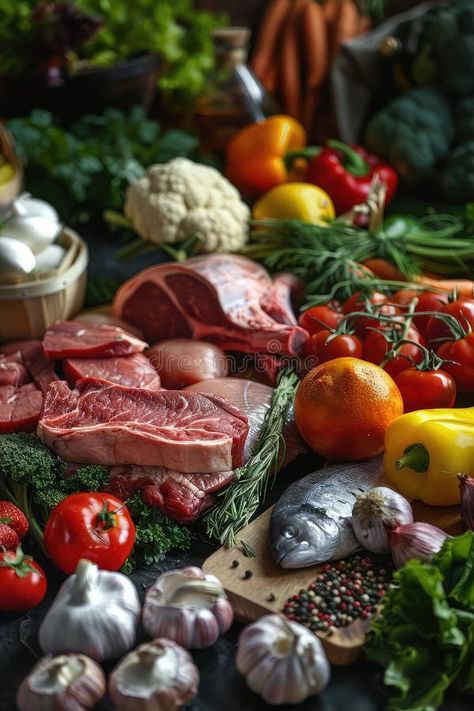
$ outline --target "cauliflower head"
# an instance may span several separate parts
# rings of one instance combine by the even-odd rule
[[[248,240],[250,209],[241,199],[238,190],[215,168],[199,164],[185,158],[176,158],[165,164],[152,165],[147,171],[146,175],[128,187],[125,202],[125,214],[131,221],[136,232],[145,240],[160,244],[175,244],[197,233],[201,239],[200,252],[231,252],[240,250]]]

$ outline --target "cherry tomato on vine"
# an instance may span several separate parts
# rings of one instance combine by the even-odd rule
[[[366,296],[361,292],[356,292],[344,302],[342,306],[342,310],[343,314],[347,314],[365,310],[367,300],[374,305],[386,303],[388,299],[386,295],[380,292],[373,292],[370,296]]]
[[[356,335],[350,334],[333,334],[328,329],[314,334],[310,339],[307,345],[306,354],[311,359],[315,360],[310,366],[314,368],[317,364],[326,362],[341,357],[347,357],[362,358],[363,348],[361,340]]]
[[[448,314],[454,317],[463,328],[469,325],[474,328],[474,300],[464,297],[460,297],[455,300],[442,306],[438,311],[442,314]],[[453,339],[452,332],[448,325],[441,320],[435,317],[430,317],[426,327],[426,339],[428,343],[438,342],[438,339]]]
[[[456,385],[454,380],[445,370],[420,370],[415,367],[410,367],[398,373],[394,379],[402,395],[405,413],[417,410],[437,408],[452,408],[456,398]]]
[[[16,551],[6,551],[0,552],[0,611],[19,612],[28,610],[39,604],[45,596],[47,585],[46,575],[40,566],[30,557],[25,555],[19,546]]]
[[[70,574],[74,572],[80,559],[85,558],[95,563],[102,569],[115,571],[121,568],[132,550],[135,540],[135,527],[126,506],[117,498],[109,494],[102,493],[79,493],[70,495],[60,502],[51,512],[44,533],[44,539],[47,551],[56,566],[65,573]]]
[[[388,374],[394,377],[400,372],[411,367],[410,357],[416,363],[420,362],[423,357],[423,351],[417,344],[423,345],[423,340],[417,329],[412,325],[408,330],[406,338],[413,343],[403,343],[397,350],[397,354],[386,362],[383,367]],[[364,359],[377,365],[381,364],[387,355],[392,346],[396,346],[397,341],[401,336],[401,330],[387,328],[368,332],[364,340]]]
[[[393,296],[393,301],[407,306],[414,298],[418,299],[415,308],[415,315],[413,318],[413,323],[424,336],[425,333],[430,316],[416,316],[417,312],[435,311],[438,312],[449,300],[449,295],[446,293],[438,293],[430,291],[419,291],[406,289],[398,292]]]
[[[358,291],[343,304],[343,311],[346,315],[355,312],[364,312],[371,313],[371,316],[359,316],[352,325],[358,335],[364,338],[370,329],[375,328],[379,328],[383,326],[383,322],[377,319],[375,315],[394,317],[401,313],[401,309],[397,308],[397,306],[391,303],[387,303],[387,296],[378,292],[374,292],[369,299],[365,299]]]
[[[320,331],[327,329],[335,329],[343,318],[343,314],[338,310],[335,302],[328,303],[315,306],[308,309],[301,314],[298,321],[299,325],[310,333],[311,335]]]
[[[457,340],[443,342],[437,349],[438,356],[443,359],[454,361],[454,363],[444,363],[443,368],[448,374],[452,376],[456,383],[457,389],[462,392],[474,392],[474,331]]]

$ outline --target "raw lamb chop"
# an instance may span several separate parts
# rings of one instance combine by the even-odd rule
[[[28,382],[30,379],[28,370],[24,364],[21,352],[18,351],[7,355],[0,354],[0,386],[6,386],[11,385],[15,387],[18,387]]]
[[[120,328],[106,324],[93,324],[76,321],[57,321],[47,330],[42,343],[44,354],[51,360],[70,358],[101,358],[123,356],[143,351],[147,344],[129,333]]]
[[[31,376],[38,388],[45,394],[51,382],[58,380],[58,377],[51,362],[45,357],[42,346],[41,341],[32,338],[32,340],[16,341],[1,347],[4,354],[11,354],[17,352],[21,353],[23,361]]]
[[[78,382],[75,390],[71,392],[65,382],[52,383],[46,395],[43,413],[38,425],[38,435],[47,446],[66,461],[111,465],[118,464],[132,464],[152,466],[164,466],[184,472],[221,472],[240,466],[243,462],[244,445],[248,430],[247,418],[237,408],[218,396],[176,391],[152,391],[139,388],[127,388],[98,379],[85,379]]]
[[[261,303],[262,307],[266,313],[279,323],[291,325],[297,325],[297,320],[293,309],[292,302],[293,298],[300,302],[304,294],[300,280],[293,275],[285,272],[274,277],[271,289],[263,298]]]
[[[112,467],[108,489],[122,501],[130,497],[139,490],[144,501],[150,505],[157,506],[163,513],[180,522],[189,523],[195,520],[214,503],[213,493],[223,488],[233,479],[234,475],[232,471],[211,474],[186,474],[161,467]],[[244,459],[247,460],[259,436],[265,415],[270,405],[273,389],[265,385],[247,380],[234,378],[217,378],[191,386],[186,390],[207,392],[221,395],[248,416],[249,430],[244,451]],[[296,428],[293,413],[290,413],[285,430],[286,451],[283,466],[294,459],[299,453],[304,452],[305,448]]]
[[[262,303],[268,308],[268,297],[272,290],[272,281],[265,269],[253,261],[241,256],[213,254],[194,257],[183,264],[169,263],[154,266],[138,274],[123,285],[117,292],[113,306],[115,315],[141,329],[145,338],[151,342],[174,338],[190,338],[213,342],[225,350],[233,350],[245,352],[268,352],[293,355],[301,352],[308,337],[307,332],[299,326],[278,322],[264,310]],[[287,310],[283,305],[280,314]]]
[[[36,387],[34,383],[29,383],[18,388],[10,385],[0,387],[0,432],[4,433],[21,432],[29,432],[34,431],[40,415],[43,403],[43,393]]]
[[[178,389],[204,380],[226,376],[228,371],[226,356],[222,350],[215,345],[201,341],[195,341],[187,339],[172,339],[157,343],[146,351],[146,355],[152,365],[159,373],[163,387],[170,389]]]
[[[99,359],[95,358],[68,359],[63,362],[63,371],[69,382],[73,385],[80,379],[94,377],[117,383],[126,387],[140,387],[152,390],[161,390],[160,377],[148,359],[142,353],[136,353],[129,356]]]
[[[212,493],[218,491],[231,482],[235,475],[232,471],[209,474],[187,474],[162,467],[152,467],[116,466],[111,468],[109,482],[107,489],[121,500],[126,500],[139,490],[145,503],[151,506],[155,506],[172,519],[184,523],[190,523],[194,521],[208,508],[213,504],[214,500]]]

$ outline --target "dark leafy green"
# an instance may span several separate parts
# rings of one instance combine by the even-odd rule
[[[41,110],[34,110],[29,117],[10,120],[7,125],[15,140],[17,153],[27,162],[26,188],[37,197],[50,201],[57,207],[62,219],[71,224],[87,223],[92,217],[100,216],[105,209],[121,210],[127,185],[141,177],[150,164],[165,162],[177,156],[197,158],[198,139],[180,130],[162,132],[158,123],[148,119],[142,107],[135,107],[128,114],[111,107],[101,115],[86,115],[67,131],[56,125],[51,113]]]
[[[385,667],[384,683],[396,690],[387,707],[394,711],[434,711],[442,704],[446,690],[456,681],[466,691],[474,689],[474,533],[470,532],[446,541],[441,550],[428,565],[412,559],[395,574],[393,587],[385,595],[381,614],[376,618],[369,633],[366,648],[367,655]]]

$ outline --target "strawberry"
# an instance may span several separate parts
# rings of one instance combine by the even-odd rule
[[[29,527],[28,521],[23,513],[19,508],[9,501],[0,501],[0,524],[4,524],[11,528],[17,535],[20,541],[25,536],[28,531]]]
[[[8,525],[4,523],[0,523],[0,546],[8,550],[15,550],[20,543],[20,539],[18,535],[13,528]]]

